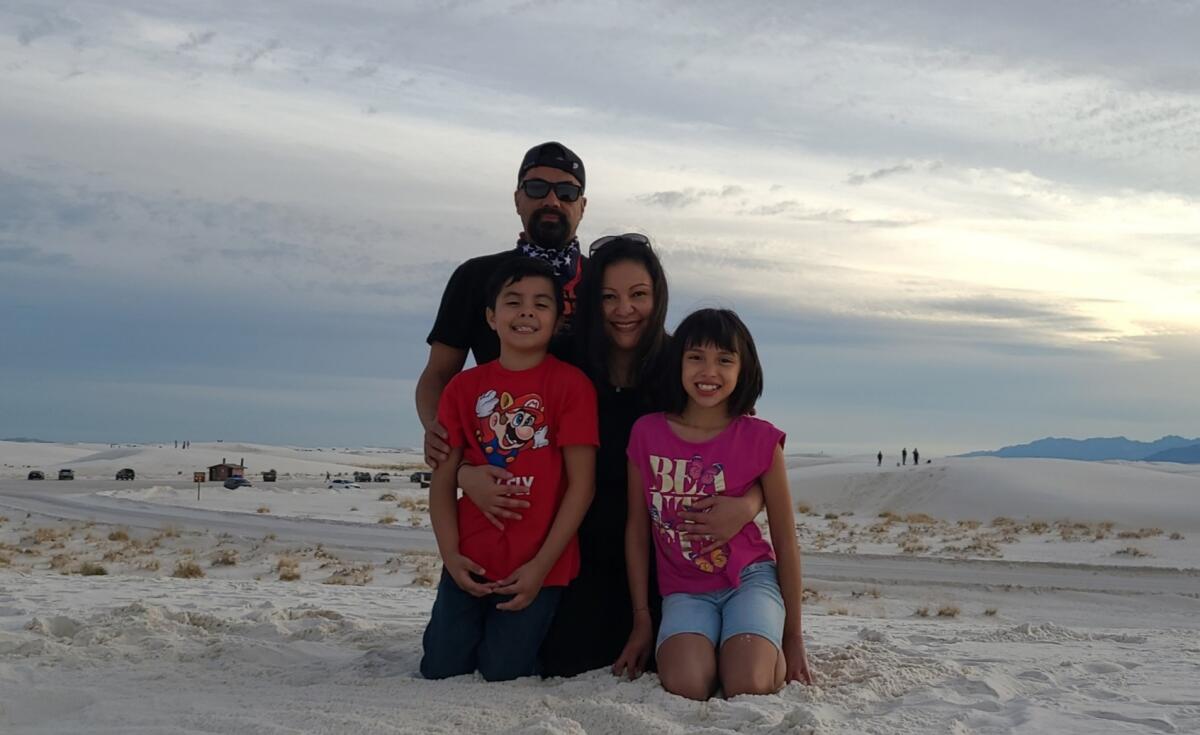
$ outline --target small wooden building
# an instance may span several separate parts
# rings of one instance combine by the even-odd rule
[[[244,477],[245,468],[243,464],[233,464],[229,463],[223,458],[222,463],[208,467],[209,480],[215,482],[221,482],[232,477]]]

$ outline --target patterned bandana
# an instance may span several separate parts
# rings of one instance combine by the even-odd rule
[[[574,238],[564,247],[560,249],[543,248],[520,237],[517,243],[517,247],[523,255],[541,260],[551,265],[556,277],[560,280],[574,276],[580,254],[580,245],[578,239]]]

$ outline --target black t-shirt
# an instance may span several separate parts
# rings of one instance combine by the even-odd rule
[[[434,326],[427,338],[427,345],[439,342],[451,347],[470,350],[477,365],[499,358],[499,339],[486,320],[486,285],[496,269],[505,259],[522,256],[517,248],[503,252],[472,258],[461,264],[453,273],[445,288]],[[551,352],[561,359],[571,361],[570,321],[575,309],[576,290],[581,280],[586,264],[586,258],[580,257],[575,273],[561,279],[559,284],[563,291],[566,324],[551,345]]]

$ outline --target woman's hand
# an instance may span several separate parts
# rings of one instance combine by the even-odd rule
[[[703,555],[721,547],[738,534],[747,523],[752,523],[763,507],[761,486],[757,485],[743,496],[735,497],[720,495],[708,496],[693,503],[689,511],[680,511],[678,515],[687,523],[683,530],[686,534],[703,536],[710,540],[708,546],[698,552]]]
[[[652,640],[652,623],[648,610],[640,610],[634,614],[634,624],[628,640],[619,657],[612,667],[613,674],[618,677],[626,676],[631,680],[638,678],[643,672],[651,650]]]
[[[799,681],[808,685],[814,685],[814,678],[809,666],[803,636],[800,632],[796,634],[785,634],[783,642],[783,652],[785,656],[786,668],[785,682]]]
[[[458,469],[458,484],[463,490],[465,494],[494,526],[501,530],[506,529],[501,519],[520,520],[523,516],[511,509],[521,509],[530,507],[530,502],[510,497],[514,495],[528,494],[529,490],[523,486],[513,486],[497,484],[511,478],[512,474],[501,468],[490,465],[464,465]]]

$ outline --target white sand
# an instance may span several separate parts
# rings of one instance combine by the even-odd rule
[[[798,519],[808,556],[806,625],[818,686],[791,685],[778,695],[694,703],[664,693],[652,675],[625,683],[600,670],[571,680],[486,684],[474,677],[427,683],[414,675],[439,562],[429,551],[422,491],[404,480],[336,493],[323,488],[324,467],[371,468],[408,462],[401,453],[343,451],[311,461],[303,450],[256,446],[224,454],[292,474],[292,480],[235,491],[207,484],[197,504],[194,485],[171,480],[176,471],[190,471],[199,455],[153,446],[119,457],[103,457],[109,447],[0,444],[0,518],[0,733],[372,733],[383,732],[684,733],[1200,732],[1200,637],[1195,620],[1200,619],[1200,475],[1180,466],[981,459],[881,470],[860,461],[797,462],[791,473],[796,497],[812,509]],[[72,483],[24,481],[28,466],[53,471],[68,461],[83,478]],[[138,483],[116,483],[109,475],[124,465],[139,469]],[[204,578],[173,578],[175,565],[195,562]],[[108,576],[81,576],[84,561],[105,566]],[[280,560],[300,578],[279,582]],[[1127,546],[1139,546],[1148,556],[1116,554]],[[1158,534],[1119,539],[1144,528]],[[905,554],[918,540],[931,548]]]

